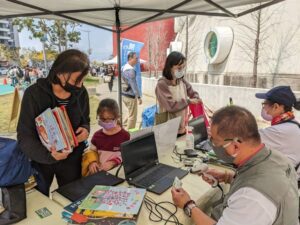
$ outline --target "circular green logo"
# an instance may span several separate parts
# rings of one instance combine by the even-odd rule
[[[218,42],[217,35],[214,33],[213,33],[210,38],[209,40],[209,44],[208,49],[209,47],[209,54],[212,59],[215,55],[217,51]]]

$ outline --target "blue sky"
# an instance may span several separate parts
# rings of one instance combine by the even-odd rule
[[[74,44],[74,48],[77,48],[85,52],[87,52],[88,48],[88,32],[84,32],[87,31],[91,31],[89,32],[90,38],[90,45],[92,50],[91,59],[92,60],[107,60],[112,53],[113,44],[112,41],[112,34],[111,32],[96,28],[86,25],[82,25],[82,26],[78,28],[81,33],[81,39],[78,44]],[[24,29],[19,35],[20,42],[21,48],[35,48],[36,50],[40,50],[42,49],[42,45],[39,40],[35,39],[31,40],[29,38],[30,34],[31,33]]]

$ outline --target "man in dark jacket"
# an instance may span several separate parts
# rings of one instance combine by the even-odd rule
[[[80,51],[71,49],[60,54],[54,62],[47,78],[38,79],[37,83],[27,88],[23,97],[19,120],[17,128],[17,137],[22,150],[32,161],[33,166],[41,176],[38,179],[38,189],[47,196],[49,193],[49,189],[55,175],[59,186],[62,186],[75,180],[81,177],[81,163],[83,150],[86,146],[85,142],[88,137],[90,128],[89,107],[89,99],[87,91],[83,85],[83,78],[87,75],[89,67],[89,61],[86,55]],[[71,123],[76,135],[79,145],[73,149],[73,153],[59,152],[54,149],[50,152],[42,143],[39,138],[34,119],[48,108],[53,108],[61,105],[65,106]]]

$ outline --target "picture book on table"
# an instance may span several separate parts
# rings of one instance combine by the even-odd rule
[[[82,198],[66,206],[62,212],[62,219],[69,223],[70,224],[81,224],[106,225],[136,225],[137,217],[137,215],[122,215],[119,213],[111,213],[98,211],[86,210],[82,210],[78,209],[78,207],[82,202],[84,198]]]
[[[117,213],[131,215],[137,215],[143,201],[146,191],[145,189],[110,186],[104,186],[96,185],[89,194],[78,207],[80,209],[99,211],[102,211],[110,213]]]
[[[89,218],[83,223],[79,223],[82,225],[136,225],[137,223],[136,218],[135,220],[131,219],[114,218],[110,218],[107,217],[103,218]]]
[[[38,134],[43,145],[50,151],[53,147],[58,151],[64,150],[71,152],[74,147],[78,146],[78,142],[75,135],[65,108],[64,105],[60,107],[56,107],[52,110],[49,108],[45,110],[45,111],[35,118],[35,121]]]

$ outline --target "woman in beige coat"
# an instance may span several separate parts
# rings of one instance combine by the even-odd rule
[[[180,126],[178,132],[179,135],[185,134],[188,121],[188,104],[196,104],[202,101],[201,100],[197,92],[193,90],[193,89],[189,82],[184,79],[184,75],[186,63],[186,58],[179,52],[172,52],[167,57],[163,71],[163,76],[158,81],[155,91],[159,107],[159,112],[168,112],[168,118],[171,119],[176,117],[181,116],[181,121]]]

